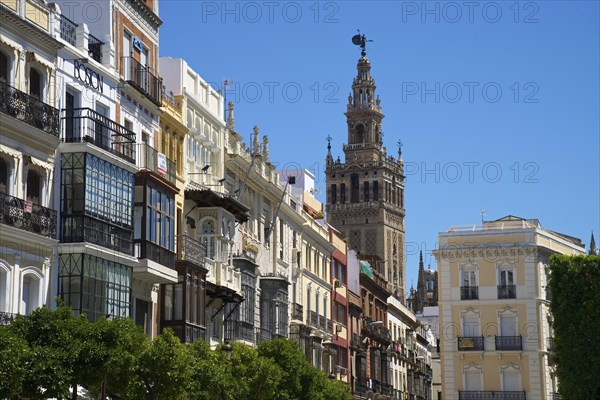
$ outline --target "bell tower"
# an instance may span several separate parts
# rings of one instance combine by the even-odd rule
[[[380,100],[376,93],[376,84],[371,72],[371,64],[366,55],[366,39],[364,35],[357,35],[353,40],[354,44],[361,45],[361,56],[358,60],[345,114],[347,123],[347,144],[343,144],[344,162],[338,156],[335,160],[330,150],[332,139],[328,137],[328,151],[326,160],[327,201],[326,205],[327,217],[331,224],[346,237],[350,248],[357,251],[361,259],[369,260],[379,285],[405,303],[405,277],[404,182],[401,142],[399,142],[398,154],[396,158],[388,154],[383,142],[382,121],[384,117]]]

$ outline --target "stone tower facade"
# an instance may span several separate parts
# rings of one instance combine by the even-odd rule
[[[345,158],[343,163],[339,157],[335,161],[331,153],[331,138],[328,138],[328,153],[326,159],[326,171],[327,197],[326,209],[328,221],[348,240],[349,247],[357,251],[361,259],[369,260],[374,270],[385,280],[386,290],[404,302],[405,295],[405,274],[404,181],[401,143],[399,142],[398,157],[388,156],[383,142],[382,121],[384,117],[376,90],[375,80],[371,75],[371,65],[363,48],[362,55],[357,64],[357,74],[353,81],[352,91],[348,97],[346,116],[347,120],[347,143],[343,147]]]

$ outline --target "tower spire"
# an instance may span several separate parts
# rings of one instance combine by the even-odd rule
[[[328,150],[326,158],[326,164],[328,165],[332,165],[333,163],[333,158],[331,152],[331,141],[332,139],[330,135],[328,135],[326,139],[327,143],[328,141],[327,150]]]
[[[595,255],[597,254],[596,245],[593,232],[592,232],[591,236],[589,252],[590,255]]]

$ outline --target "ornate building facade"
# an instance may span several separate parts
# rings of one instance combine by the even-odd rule
[[[390,378],[388,349],[392,342],[387,321],[387,300],[390,294],[404,302],[405,292],[404,241],[404,186],[403,165],[400,146],[397,159],[388,155],[383,143],[382,121],[384,117],[376,90],[375,80],[371,75],[371,65],[366,56],[364,36],[359,37],[362,49],[346,110],[348,143],[343,148],[345,159],[343,163],[339,158],[335,161],[331,152],[331,137],[329,143],[326,161],[327,203],[326,209],[328,221],[347,241],[349,248],[356,251],[360,260],[360,271],[359,275],[361,310],[356,329],[358,345],[351,367],[354,394],[359,397],[375,395],[388,400],[393,393]]]

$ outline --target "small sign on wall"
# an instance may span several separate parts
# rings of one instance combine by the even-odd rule
[[[157,155],[157,172],[163,176],[167,176],[167,160],[165,154],[159,152]]]
[[[142,50],[142,41],[139,37],[135,36],[133,38],[133,47],[137,50],[141,52]]]

